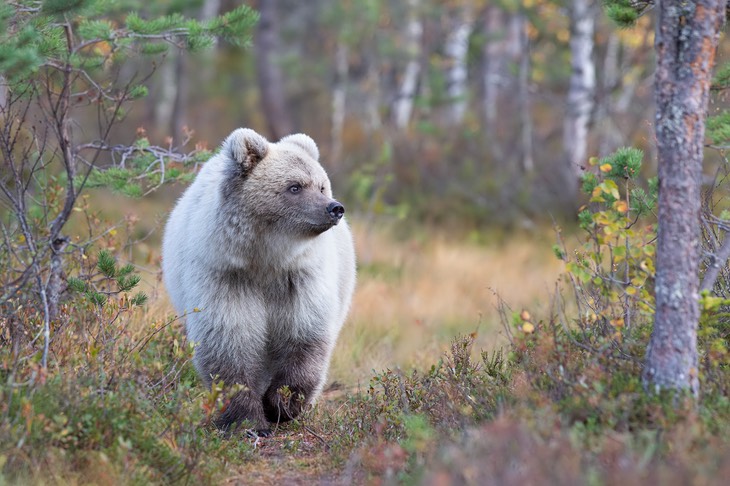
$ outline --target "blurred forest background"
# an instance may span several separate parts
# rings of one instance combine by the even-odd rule
[[[262,14],[250,49],[220,43],[196,55],[170,50],[149,82],[149,96],[130,111],[124,129],[114,136],[129,143],[142,126],[152,141],[162,144],[170,135],[174,146],[187,138],[185,129],[194,130],[191,142],[202,142],[213,150],[234,127],[249,126],[273,140],[299,130],[317,140],[335,189],[360,214],[388,214],[426,222],[515,226],[548,220],[551,213],[571,217],[579,204],[577,178],[590,156],[605,156],[622,146],[634,146],[647,151],[646,175],[655,174],[653,132],[653,27],[650,16],[642,17],[633,29],[618,28],[602,12],[597,2],[453,0],[355,1],[297,1],[275,0],[251,4]],[[205,20],[238,4],[222,0],[155,2],[151,16],[179,11]],[[120,66],[120,77],[147,72],[149,65],[145,59]]]
[[[653,323],[656,242],[655,2],[620,0],[251,0],[17,0],[0,4],[0,240],[0,484],[256,483],[479,484],[717,484],[730,475],[730,286],[726,152],[730,138],[728,41],[720,39],[707,124],[703,188],[701,273],[704,287],[698,338],[703,401],[647,394],[639,377]],[[344,204],[357,241],[358,284],[351,313],[334,353],[328,389],[315,409],[268,439],[224,438],[209,422],[228,402],[221,389],[204,390],[191,364],[193,349],[165,296],[159,272],[161,232],[175,200],[225,137],[237,127],[251,127],[272,141],[291,133],[304,132],[317,141],[336,196]]]

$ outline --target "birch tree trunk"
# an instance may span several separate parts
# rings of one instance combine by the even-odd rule
[[[392,120],[397,129],[401,130],[407,127],[410,120],[419,79],[421,68],[420,64],[422,36],[423,29],[418,10],[420,5],[420,0],[408,0],[408,18],[406,28],[405,48],[408,59],[392,110]]]
[[[171,134],[173,123],[173,114],[177,97],[178,87],[175,75],[177,58],[180,54],[174,49],[170,49],[169,52],[159,68],[159,75],[156,84],[157,92],[153,99],[156,101],[152,115],[155,123],[158,129],[162,130],[165,135]]]
[[[659,185],[658,230],[656,261],[656,307],[654,327],[647,352],[643,378],[646,386],[654,391],[666,389],[691,391],[695,396],[699,395],[697,340],[697,328],[700,312],[698,300],[700,247],[700,192],[705,124],[713,64],[720,29],[724,21],[726,0],[698,0],[694,2],[679,0],[662,0],[657,3],[658,11],[656,23],[655,46],[657,65],[655,77],[656,125]]]
[[[498,104],[500,89],[504,81],[506,61],[506,31],[505,27],[506,17],[504,9],[497,5],[490,5],[485,11],[484,25],[485,33],[485,43],[483,48],[484,64],[482,79],[483,87],[483,110],[486,129],[488,133],[493,133],[495,129],[495,123],[497,119]]]
[[[335,54],[335,76],[334,87],[332,97],[332,120],[330,162],[335,163],[340,159],[342,151],[342,136],[344,128],[346,109],[346,99],[348,71],[348,48],[344,41],[339,39]]]
[[[564,179],[566,195],[574,202],[577,198],[578,190],[578,181],[583,172],[582,168],[586,162],[590,119],[593,108],[596,82],[593,55],[594,48],[595,16],[596,12],[594,0],[572,0],[570,11],[571,36],[570,40],[571,62],[571,73],[569,89],[567,97],[563,139],[565,152]]]
[[[519,169],[529,171],[533,165],[532,156],[532,121],[530,113],[529,79],[530,75],[529,40],[527,36],[527,20],[522,12],[506,12],[503,6],[491,5],[485,9],[484,16],[485,43],[483,49],[483,66],[482,79],[483,93],[482,108],[486,135],[491,156],[498,161],[504,161],[505,165],[511,164],[503,148],[520,144],[522,158]],[[519,112],[520,134],[519,143],[515,141],[505,133],[511,129],[499,123],[498,114],[500,105],[505,99],[518,100],[515,104]]]
[[[520,119],[522,154],[522,159],[521,168],[523,173],[530,173],[534,170],[533,147],[532,140],[533,136],[530,95],[529,89],[530,73],[530,50],[529,39],[527,29],[527,20],[523,14],[517,14],[514,20],[519,23],[520,41],[521,47],[518,80],[518,98],[520,102]]]
[[[445,75],[446,81],[446,89],[448,97],[451,101],[447,113],[447,120],[450,125],[456,125],[462,122],[466,111],[467,103],[467,56],[470,36],[473,29],[473,10],[470,2],[464,2],[465,4],[457,7],[453,17],[452,24],[445,41],[444,51],[447,62],[447,67]]]
[[[615,110],[614,97],[613,93],[619,83],[619,61],[620,41],[617,33],[612,32],[609,36],[606,46],[606,52],[603,64],[603,73],[601,77],[601,95],[596,109],[597,129],[599,133],[598,153],[599,157],[605,157],[624,145],[622,135],[616,126],[613,117]]]
[[[266,117],[269,135],[277,140],[291,133],[293,127],[289,113],[286,107],[286,93],[284,87],[283,75],[276,59],[276,54],[278,49],[279,37],[276,21],[276,0],[261,0],[258,5],[260,16],[259,22],[255,33],[256,68],[263,112]]]

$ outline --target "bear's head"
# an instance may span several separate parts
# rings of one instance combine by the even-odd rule
[[[332,197],[331,185],[326,173],[318,161],[319,151],[316,144],[309,136],[302,134],[290,135],[281,139],[278,143],[271,143],[251,129],[236,129],[224,142],[222,151],[228,165],[223,193],[224,203],[233,204],[237,211],[244,212],[261,229],[272,229],[280,233],[305,237],[316,236],[336,225],[343,217],[345,207]]]

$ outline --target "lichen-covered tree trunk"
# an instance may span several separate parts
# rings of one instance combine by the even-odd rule
[[[583,172],[581,168],[586,164],[590,118],[594,107],[595,88],[596,84],[595,65],[593,58],[596,8],[594,0],[572,0],[570,7],[570,16],[571,34],[570,41],[571,63],[571,73],[569,89],[566,102],[566,111],[564,126],[564,147],[566,159],[563,172],[566,197],[572,205],[577,197],[579,179]]]
[[[690,2],[679,0],[663,0],[658,3],[658,13],[655,42],[657,65],[655,78],[656,122],[655,126],[658,152],[659,198],[656,267],[656,310],[654,327],[647,353],[643,381],[653,391],[664,389],[689,390],[696,396],[699,392],[697,341],[697,328],[699,317],[698,289],[699,285],[700,188],[706,115],[713,64],[720,28],[724,21],[726,0],[701,0]]]

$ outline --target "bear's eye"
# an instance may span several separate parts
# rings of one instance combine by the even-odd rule
[[[294,184],[288,188],[289,192],[293,194],[299,193],[302,189],[302,187],[301,185],[297,183],[298,184]]]
[[[321,188],[321,192],[323,195],[325,191],[325,187],[323,185]]]

